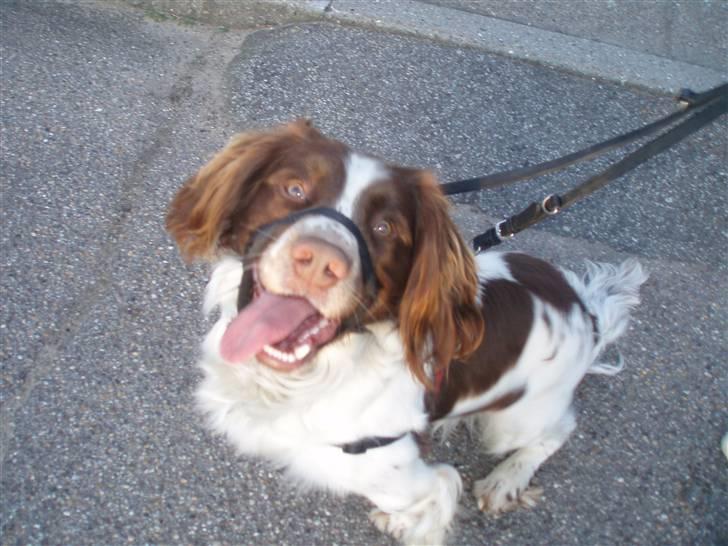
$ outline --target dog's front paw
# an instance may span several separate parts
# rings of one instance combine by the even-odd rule
[[[381,532],[388,534],[407,546],[441,546],[445,544],[446,526],[434,525],[432,521],[427,521],[426,516],[405,512],[388,513],[380,510],[374,510],[369,514],[370,519]]]
[[[431,486],[425,495],[397,510],[386,511],[381,509],[376,509],[371,512],[369,517],[379,530],[408,545],[444,545],[446,535],[454,517],[462,487],[460,476],[455,469],[448,465],[440,464],[430,467],[423,466],[421,470],[425,471],[424,477],[428,478]]]
[[[534,506],[542,496],[544,489],[536,487],[528,487],[528,481],[514,480],[512,476],[504,476],[497,471],[492,473],[484,479],[475,482],[473,491],[480,509],[493,515],[497,515],[514,510],[521,507],[529,508]]]
[[[389,513],[375,509],[370,512],[369,517],[376,527],[382,532],[392,536],[399,541],[403,541],[408,533],[415,523],[415,519],[412,515],[405,513]]]

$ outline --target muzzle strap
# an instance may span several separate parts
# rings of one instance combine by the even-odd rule
[[[365,284],[371,282],[378,286],[378,283],[366,240],[356,224],[349,218],[343,214],[332,208],[326,207],[315,207],[294,212],[283,218],[273,221],[260,228],[262,231],[273,226],[283,224],[290,224],[307,215],[321,215],[333,220],[344,226],[356,239],[362,272],[362,278]]]

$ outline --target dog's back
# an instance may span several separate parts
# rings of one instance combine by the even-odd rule
[[[619,265],[587,263],[587,273],[581,277],[572,272],[558,270],[542,260],[519,254],[488,253],[477,257],[482,283],[481,302],[486,328],[483,344],[467,361],[454,363],[438,394],[439,413],[435,417],[444,419],[446,428],[462,417],[476,424],[486,451],[499,455],[514,452],[488,476],[475,484],[475,494],[482,510],[497,513],[533,503],[541,492],[527,488],[531,478],[540,465],[564,443],[576,425],[572,404],[574,390],[587,373],[615,374],[621,369],[621,358],[615,365],[597,361],[604,348],[618,339],[626,330],[631,309],[639,303],[639,287],[648,278],[637,260],[629,260]],[[454,403],[446,401],[447,397],[456,398]]]

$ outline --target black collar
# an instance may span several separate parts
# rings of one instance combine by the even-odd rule
[[[344,453],[355,455],[363,454],[370,449],[373,449],[389,445],[410,434],[407,432],[395,437],[367,437],[357,441],[343,444],[336,444],[335,447],[341,448]]]

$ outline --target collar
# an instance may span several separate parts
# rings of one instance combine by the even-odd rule
[[[408,435],[410,433],[407,432],[395,437],[367,437],[357,441],[343,444],[335,444],[335,447],[339,447],[346,454],[358,455],[367,452],[368,450],[386,446],[395,442]]]

